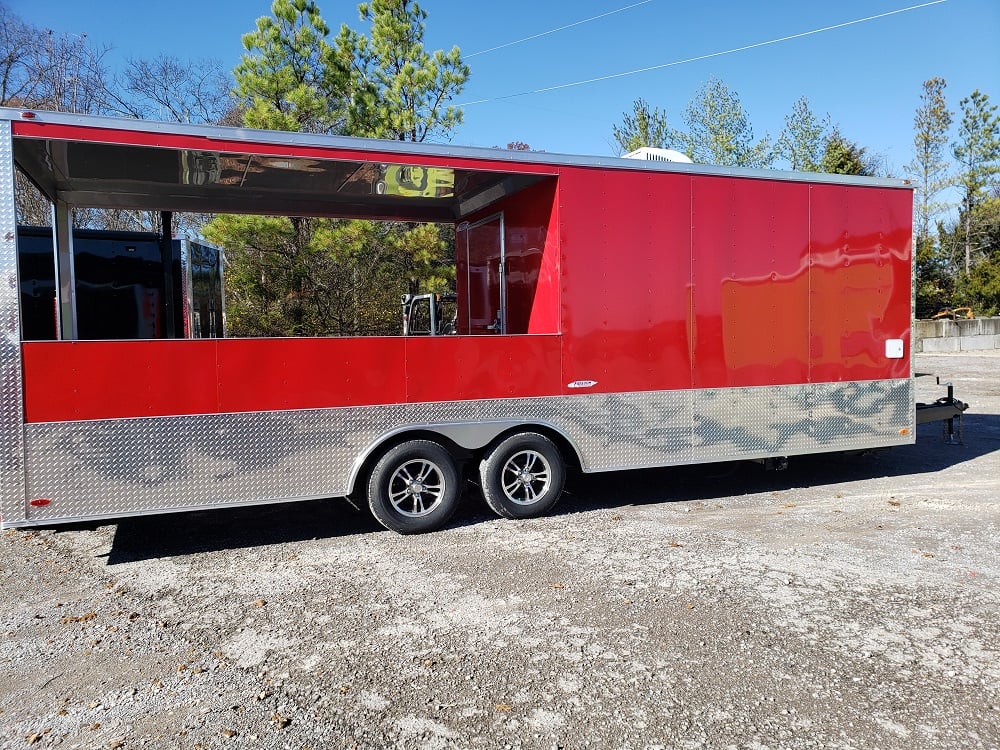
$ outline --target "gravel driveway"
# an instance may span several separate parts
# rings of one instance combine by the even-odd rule
[[[954,380],[960,397],[970,402],[962,447],[943,444],[940,425],[922,425],[916,445],[865,456],[795,458],[785,472],[766,472],[757,465],[694,467],[574,477],[553,516],[529,521],[498,520],[471,497],[447,530],[415,538],[394,535],[342,500],[149,517],[99,526],[7,531],[0,538],[0,747],[113,748],[999,748],[1000,724],[1000,352],[917,356],[917,369]],[[931,378],[920,378],[917,393],[925,401],[943,394]]]

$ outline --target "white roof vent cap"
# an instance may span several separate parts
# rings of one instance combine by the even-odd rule
[[[666,149],[650,147],[643,147],[625,154],[623,158],[683,163],[693,163],[689,157],[682,153],[672,149]]]

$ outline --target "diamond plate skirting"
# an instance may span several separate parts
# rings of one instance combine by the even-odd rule
[[[884,447],[912,442],[914,426],[912,380],[556,397],[217,415],[25,425],[26,514],[4,517],[5,526],[342,495],[348,493],[358,462],[387,435],[416,426],[462,436],[467,447],[481,446],[512,423],[546,424],[562,433],[573,446],[586,472]],[[26,504],[37,497],[52,500],[41,508]]]
[[[14,170],[11,123],[6,120],[0,124],[0,392],[3,396],[0,400],[0,516],[5,524],[25,520],[25,491],[23,465],[24,457],[22,371],[18,298],[20,291],[17,273],[16,212],[14,196]]]

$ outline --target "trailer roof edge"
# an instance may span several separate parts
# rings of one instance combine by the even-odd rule
[[[436,143],[417,143],[389,140],[283,131],[259,130],[251,128],[167,122],[0,107],[0,119],[14,123],[24,121],[67,125],[146,133],[161,133],[220,139],[235,143],[289,145],[333,148],[362,153],[372,151],[402,155],[483,159],[519,164],[586,167],[640,171],[667,172],[799,182],[859,185],[877,187],[913,189],[912,183],[905,179],[766,169],[756,169],[634,159],[612,156],[570,154],[540,151],[518,151],[495,148]]]

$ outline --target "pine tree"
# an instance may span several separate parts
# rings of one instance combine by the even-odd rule
[[[361,18],[371,24],[370,37],[344,26],[334,40],[313,0],[273,0],[272,16],[258,19],[255,30],[242,38],[247,51],[234,73],[245,112],[245,124],[256,127],[421,141],[429,137],[447,136],[461,120],[461,110],[447,104],[461,90],[469,73],[458,51],[428,53],[423,46],[425,12],[408,0],[378,0],[358,6]],[[205,235],[227,250],[229,321],[235,335],[338,335],[391,334],[398,330],[400,296],[420,285],[430,291],[444,291],[455,275],[446,229],[441,226],[292,217],[218,216],[205,230]]]
[[[947,106],[945,95],[945,79],[935,77],[924,82],[919,105],[914,116],[914,159],[906,167],[906,172],[913,177],[916,186],[915,207],[917,229],[916,234],[918,242],[924,242],[929,239],[931,227],[936,217],[947,208],[947,204],[936,201],[936,196],[952,183],[949,176],[950,164],[944,153],[948,142],[948,133],[953,117]]]
[[[417,3],[409,0],[373,0],[359,6],[360,18],[371,23],[370,38],[358,33],[343,25],[336,41],[338,59],[349,62],[352,68],[350,105],[348,111],[351,132],[358,135],[420,142],[431,136],[448,136],[462,120],[462,111],[449,103],[462,89],[469,75],[469,68],[462,60],[458,46],[447,52],[440,50],[430,53],[423,46],[426,14]]]
[[[759,141],[755,141],[748,114],[743,108],[738,95],[718,79],[712,78],[700,88],[685,110],[684,120],[688,130],[678,136],[686,154],[695,162],[721,165],[760,168],[770,166],[775,159],[775,149],[767,135]]]
[[[792,170],[814,172],[819,171],[819,165],[822,159],[825,137],[830,127],[830,119],[828,115],[821,119],[812,112],[807,98],[803,96],[796,101],[790,114],[785,117],[785,127],[777,142],[777,154],[787,160]]]
[[[273,0],[272,15],[258,18],[255,30],[244,35],[242,39],[246,52],[235,69],[236,93],[245,103],[245,125],[258,128],[325,133],[345,133],[346,126],[350,71],[348,64],[328,41],[330,30],[321,17],[319,7],[310,0]]]
[[[650,109],[650,104],[641,98],[634,101],[632,113],[624,113],[622,125],[612,125],[612,135],[619,148],[621,153],[628,153],[643,147],[669,148],[676,136],[668,124],[667,114],[658,108]]]
[[[953,154],[960,166],[958,182],[962,189],[962,214],[964,234],[964,268],[966,276],[971,272],[974,243],[973,225],[976,209],[988,195],[988,189],[997,184],[996,178],[1000,171],[1000,116],[996,115],[997,105],[989,104],[989,97],[977,89],[970,96],[959,101],[963,116],[959,126],[959,139],[953,146]]]
[[[819,172],[850,175],[871,176],[876,174],[878,166],[878,157],[870,155],[867,149],[848,139],[835,127],[825,141],[823,155],[819,165]]]

